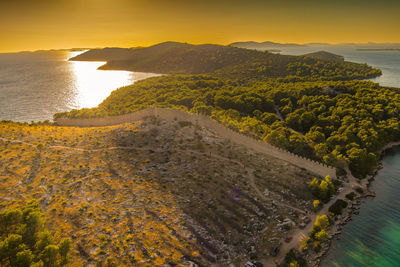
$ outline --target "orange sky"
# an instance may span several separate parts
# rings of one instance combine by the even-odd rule
[[[60,48],[119,46],[123,47],[144,46],[169,40],[193,43],[215,43],[226,44],[236,41],[267,41],[304,43],[311,42],[328,42],[332,43],[349,42],[400,42],[400,0],[331,0],[228,0],[97,0],[0,0],[0,52]]]

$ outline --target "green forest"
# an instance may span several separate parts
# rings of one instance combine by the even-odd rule
[[[83,117],[98,117],[118,115],[131,112],[153,106],[174,108],[207,115],[229,127],[244,134],[250,135],[276,146],[306,157],[323,162],[342,170],[348,162],[351,172],[360,179],[372,172],[377,163],[380,149],[389,142],[398,141],[400,134],[399,120],[400,110],[400,89],[396,88],[382,87],[375,83],[356,79],[377,75],[381,72],[364,64],[334,61],[321,61],[308,57],[280,56],[286,64],[276,64],[263,58],[254,59],[252,63],[239,64],[217,70],[210,74],[194,75],[172,75],[149,78],[115,91],[97,107],[56,114],[53,118],[66,117],[72,118]],[[240,49],[249,54],[254,50]]]
[[[150,47],[129,49],[119,48],[92,49],[69,60],[98,61],[108,61],[101,69],[118,69],[142,72],[169,74],[206,74],[233,79],[250,80],[263,80],[271,78],[279,78],[290,81],[315,80],[348,80],[380,76],[381,71],[364,64],[360,64],[336,60],[337,55],[324,52],[319,52],[302,56],[291,56],[259,51],[212,44],[194,45],[185,43],[171,42],[165,42]]]
[[[19,208],[11,208],[3,210],[0,214],[0,266],[12,266],[27,267],[32,266],[36,267],[49,266],[64,266],[69,262],[68,255],[71,245],[71,240],[67,238],[62,239],[58,244],[54,242],[52,234],[45,228],[45,216],[36,200],[32,200],[23,207]]]

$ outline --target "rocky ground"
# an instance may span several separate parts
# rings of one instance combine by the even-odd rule
[[[215,263],[223,267],[232,264],[238,265],[249,259],[265,258],[275,246],[279,245],[290,230],[299,225],[307,214],[311,213],[312,197],[306,185],[314,177],[310,173],[287,163],[247,149],[220,138],[211,131],[184,121],[169,122],[151,118],[141,122],[116,126],[93,128],[81,128],[5,123],[0,123],[0,207],[20,205],[24,201],[34,198],[39,200],[48,217],[48,224],[54,233],[55,238],[70,236],[73,240],[72,266],[91,266],[103,262],[114,262],[121,266],[162,266],[187,265],[188,260],[207,266]]]

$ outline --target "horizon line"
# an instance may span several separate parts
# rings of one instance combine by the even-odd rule
[[[89,50],[93,49],[116,48],[123,48],[127,49],[143,47],[148,47],[159,44],[164,43],[171,42],[191,44],[195,45],[212,44],[219,45],[228,46],[235,43],[244,43],[251,42],[261,44],[267,42],[284,45],[302,45],[304,46],[316,44],[329,45],[335,46],[336,45],[399,45],[400,47],[400,42],[359,42],[361,43],[355,42],[340,42],[336,43],[322,42],[309,42],[303,43],[291,42],[265,41],[260,41],[249,40],[245,41],[236,41],[225,44],[220,43],[204,42],[197,42],[189,43],[191,42],[173,41],[168,41],[158,42],[151,45],[145,46],[140,45],[134,46],[105,46],[91,47],[87,47],[53,48],[44,49],[28,50],[9,50],[4,51],[0,50],[0,54],[17,53],[33,53],[37,52],[60,51],[65,51],[78,50],[78,51],[87,49]]]

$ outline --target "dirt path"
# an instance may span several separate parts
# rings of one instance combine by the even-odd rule
[[[351,173],[347,165],[344,168],[346,172],[350,183],[343,184],[343,190],[335,197],[328,202],[324,206],[321,210],[314,214],[310,215],[311,222],[307,224],[305,228],[303,229],[296,228],[290,235],[294,237],[290,243],[282,243],[278,256],[273,258],[271,257],[262,262],[267,266],[276,266],[275,262],[282,263],[287,253],[293,248],[298,249],[300,246],[302,239],[308,237],[308,234],[311,230],[317,216],[328,214],[328,209],[337,199],[341,199],[345,200],[345,196],[349,193],[354,191],[354,186],[365,187],[358,182],[358,181]],[[362,188],[365,190],[367,188]]]
[[[317,216],[322,216],[320,215],[328,214],[328,210],[331,205],[338,199],[345,199],[345,195],[353,191],[351,184],[347,184],[339,194],[334,198],[324,205],[322,209],[316,213],[310,216],[311,222],[307,224],[304,229],[295,229],[290,235],[294,237],[290,243],[283,243],[280,248],[280,251],[277,257],[273,258],[271,257],[264,261],[265,266],[276,266],[275,261],[282,263],[287,253],[293,248],[297,249],[300,245],[302,239],[308,236],[308,234],[311,230]]]

